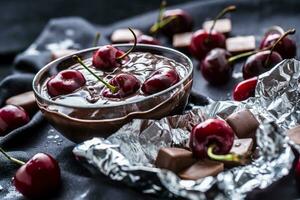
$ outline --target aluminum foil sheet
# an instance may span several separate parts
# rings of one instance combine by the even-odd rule
[[[290,172],[294,158],[289,143],[300,149],[297,145],[291,143],[286,135],[286,130],[300,123],[299,106],[299,90],[300,62],[293,59],[283,61],[271,70],[260,76],[254,97],[242,102],[226,101],[212,101],[206,106],[194,106],[183,115],[167,117],[160,120],[137,119],[125,125],[118,131],[107,139],[101,138],[94,138],[76,146],[73,151],[76,157],[95,172],[100,172],[114,180],[120,181],[145,193],[153,194],[163,198],[178,197],[188,199],[242,199],[246,198],[247,193],[257,188],[264,189]],[[215,177],[208,177],[195,181],[179,179],[175,174],[170,171],[153,167],[153,163],[160,148],[173,146],[182,147],[186,145],[191,127],[207,118],[225,118],[232,113],[247,107],[261,123],[256,133],[257,140],[258,156],[250,164],[226,170]]]

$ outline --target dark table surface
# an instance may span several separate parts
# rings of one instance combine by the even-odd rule
[[[130,26],[137,27],[146,26],[140,21],[148,23],[156,17],[156,13],[144,13],[158,8],[160,0],[143,1],[139,0],[122,1],[112,0],[108,1],[92,0],[87,3],[78,0],[72,1],[63,1],[55,0],[50,2],[35,0],[27,1],[8,0],[0,2],[3,16],[0,20],[0,81],[13,71],[12,65],[15,55],[26,49],[37,37],[43,29],[49,19],[58,17],[71,16],[81,16],[100,28],[104,27],[108,36],[114,28]],[[150,199],[154,198],[143,194],[130,188],[112,181],[101,175],[95,178],[84,168],[75,161],[71,153],[74,144],[66,139],[57,132],[44,120],[40,116],[36,116],[36,120],[40,120],[38,126],[28,128],[26,132],[32,132],[33,137],[29,137],[17,143],[8,142],[11,138],[6,139],[6,146],[12,154],[24,159],[37,152],[42,151],[52,154],[58,159],[64,172],[62,176],[63,180],[62,189],[54,199]],[[299,25],[299,1],[287,1],[284,6],[281,1],[256,0],[248,1],[195,1],[190,4],[179,5],[192,12],[198,26],[209,14],[213,15],[226,5],[234,3],[243,11],[235,18],[232,14],[234,26],[233,35],[253,34],[259,38],[269,25],[280,25],[286,28]],[[300,197],[291,171],[289,175],[267,189],[255,191],[249,194],[248,199],[294,199]],[[221,88],[211,87],[204,81],[196,68],[194,78],[193,95],[205,95],[217,100],[231,98],[227,95],[238,78]],[[0,156],[0,183],[4,188],[0,193],[0,199],[22,199],[10,187],[5,188],[8,179],[13,175],[13,171],[5,169],[11,169],[12,165],[8,163]],[[170,0],[168,4],[172,5],[191,1]],[[138,14],[145,14],[135,18],[125,19]],[[48,137],[57,135],[57,139]],[[77,188],[70,192],[69,188]],[[296,38],[300,38],[297,33]],[[239,65],[235,70],[239,70]]]

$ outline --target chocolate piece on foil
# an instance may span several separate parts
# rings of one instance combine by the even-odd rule
[[[226,49],[233,54],[236,54],[248,51],[254,50],[256,46],[255,43],[255,37],[253,36],[236,36],[238,37],[234,37],[228,38],[226,40]]]
[[[176,34],[173,36],[173,40],[172,44],[174,48],[183,49],[187,49],[190,44],[192,36],[193,33],[191,32],[185,32],[187,33],[182,33]]]
[[[51,51],[52,55],[52,60],[55,60],[61,57],[63,57],[71,54],[76,52],[77,51],[79,50],[71,49],[58,49],[60,50],[55,50]]]
[[[130,42],[134,40],[134,37],[131,32],[127,29],[118,29],[116,30],[112,33],[111,38],[112,43],[126,43]],[[143,34],[142,33],[140,30],[136,29],[132,29],[134,33],[135,33],[137,37]]]
[[[291,140],[296,144],[300,144],[300,125],[299,125],[295,127],[289,130],[288,130],[287,134],[290,139]]]
[[[170,170],[176,173],[190,166],[196,162],[196,159],[193,158],[192,152],[189,151],[181,148],[161,148],[158,153],[155,163],[156,167]]]
[[[231,20],[227,18],[223,18],[225,19],[219,19],[217,20],[215,25],[214,28],[215,31],[226,34],[230,32],[231,32],[232,27]],[[211,27],[212,26],[214,21],[212,20],[208,20],[210,21],[205,21],[203,24],[203,29],[207,31],[209,31]]]
[[[246,110],[243,110],[233,113],[226,118],[227,123],[229,124],[235,133],[238,138],[250,138],[255,139],[255,132],[259,125],[259,123],[255,117],[249,110],[245,109]]]
[[[22,93],[18,95],[8,98],[5,103],[8,105],[14,105],[19,106],[25,109],[28,113],[32,113],[36,111],[38,107],[37,106],[35,99],[35,97],[33,91],[29,91],[29,92]]]
[[[246,138],[244,139],[235,139],[232,147],[230,151],[230,153],[233,153],[238,155],[245,156],[250,155],[252,150],[253,144],[253,139],[251,138]]]
[[[187,168],[178,174],[179,177],[183,179],[194,180],[195,180],[209,176],[216,176],[216,175],[224,170],[224,164],[220,162],[209,160],[202,160],[197,162],[191,166]]]

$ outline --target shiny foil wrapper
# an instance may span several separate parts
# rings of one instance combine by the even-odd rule
[[[264,189],[290,172],[294,158],[290,145],[291,143],[296,149],[300,150],[298,146],[289,141],[286,134],[286,130],[299,124],[300,118],[299,110],[300,92],[299,82],[300,72],[300,62],[293,59],[283,61],[271,70],[260,76],[254,97],[242,102],[228,101],[212,101],[206,106],[194,106],[183,115],[172,116],[157,120],[136,119],[124,126],[108,138],[94,138],[76,146],[73,151],[75,157],[95,172],[100,172],[113,180],[120,181],[145,193],[153,194],[163,198],[179,197],[189,199],[242,199],[246,198],[247,193],[257,188]],[[245,108],[249,109],[261,123],[256,133],[258,154],[250,164],[229,169],[219,174],[215,177],[210,176],[196,181],[179,179],[172,171],[155,168],[153,164],[158,152],[161,147],[184,147],[187,143],[192,126],[208,118],[225,118],[232,113]]]

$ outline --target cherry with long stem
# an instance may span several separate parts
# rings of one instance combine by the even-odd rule
[[[116,87],[110,84],[102,79],[98,76],[85,65],[79,56],[75,55],[73,57],[74,61],[75,60],[79,63],[91,74],[98,80],[104,84],[107,88],[109,88],[112,93],[116,93],[119,89]]]
[[[117,61],[120,61],[121,60],[130,54],[135,48],[137,44],[137,37],[133,30],[130,28],[128,28],[129,30],[132,34],[134,38],[134,43],[132,47],[126,52],[122,55],[116,58]]]
[[[0,147],[0,151],[6,158],[15,163],[19,165],[23,165],[26,163],[22,161],[12,157],[7,154],[3,149],[3,148]]]
[[[236,6],[232,5],[230,6],[229,6],[225,8],[214,18],[212,26],[210,27],[208,39],[210,39],[211,34],[216,24],[217,20],[224,16],[224,15],[228,13],[236,10]]]
[[[296,30],[293,28],[294,29],[290,29],[288,30],[277,39],[279,40],[275,40],[277,41],[271,46],[270,53],[269,53],[267,58],[265,62],[265,66],[267,66],[269,63],[270,58],[275,48],[286,36],[290,35],[295,34]]]

